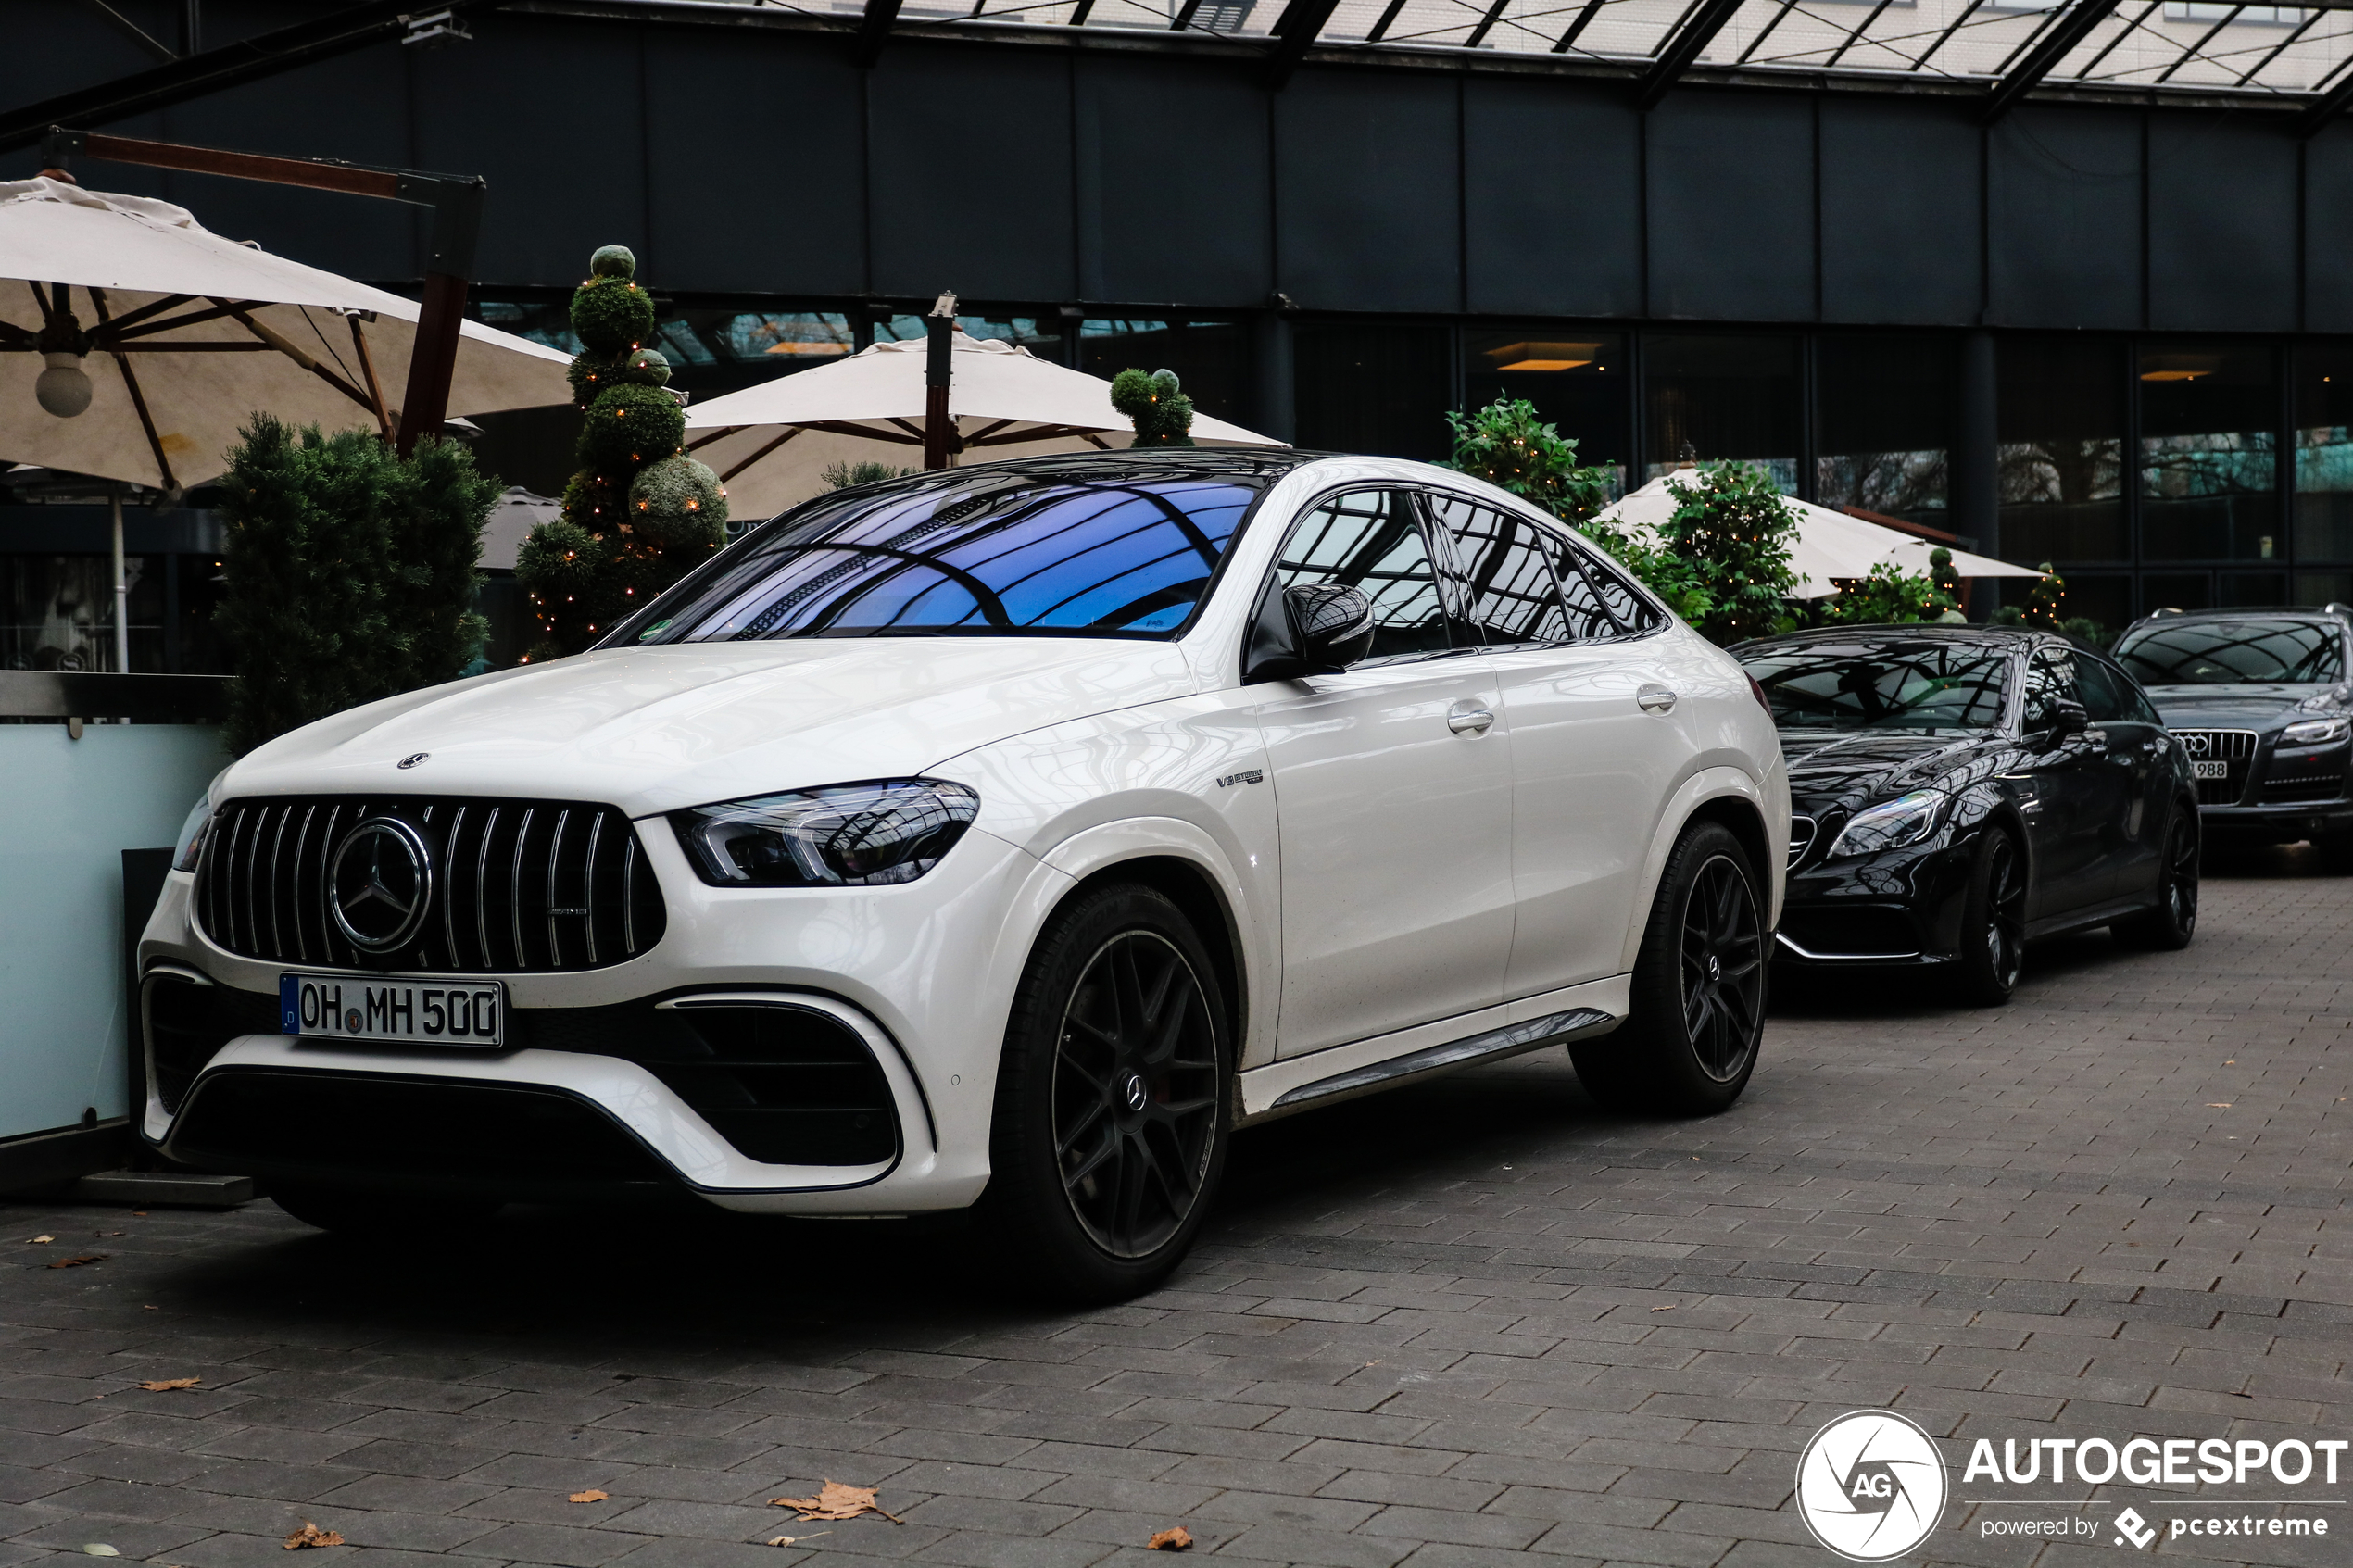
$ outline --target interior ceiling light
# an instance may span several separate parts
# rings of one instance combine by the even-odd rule
[[[2191,382],[2220,370],[2221,356],[2207,355],[2160,354],[2144,356],[2139,379],[2145,382],[2157,383]]]
[[[1581,368],[1594,362],[1602,345],[1595,343],[1523,342],[1484,351],[1500,371],[1557,372]]]

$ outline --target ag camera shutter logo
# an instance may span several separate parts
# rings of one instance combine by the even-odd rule
[[[1839,1417],[1822,1427],[1806,1445],[1797,1468],[1796,1499],[1800,1514],[1815,1537],[1831,1552],[1854,1562],[1877,1562],[1897,1558],[1923,1543],[1939,1524],[1949,1495],[1946,1470],[1933,1440],[1917,1424],[1890,1411],[1863,1411]]]

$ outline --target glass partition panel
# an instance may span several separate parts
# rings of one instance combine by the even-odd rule
[[[1577,445],[1580,463],[1613,468],[1612,498],[1622,495],[1631,451],[1625,341],[1620,334],[1575,332],[1554,326],[1466,333],[1464,373],[1466,408],[1476,410],[1502,397],[1525,399]]]
[[[1647,479],[1663,475],[1687,458],[1702,463],[1733,459],[1764,467],[1783,493],[1795,494],[1800,440],[1801,396],[1796,339],[1789,335],[1645,335],[1642,343]]]
[[[2287,572],[2284,571],[2225,571],[2219,574],[2218,607],[2276,607],[2289,603]]]
[[[0,669],[78,672],[117,672],[111,557],[104,555],[0,555]],[[164,671],[162,571],[167,558],[133,555],[125,558],[131,673]]]
[[[1444,413],[1453,402],[1452,330],[1413,325],[1302,324],[1293,332],[1297,445],[1302,448],[1430,459],[1444,458],[1452,448]]]
[[[2277,508],[2279,390],[2276,354],[2265,346],[2188,344],[2142,346],[2137,366],[2141,397],[2140,483],[2142,550],[2145,560],[2284,559]]]
[[[1997,343],[1997,485],[2000,503],[1999,541],[1987,543],[1990,553],[2023,563],[2130,559],[2122,501],[2122,446],[2125,420],[2122,348],[2115,343],[2077,338],[2005,337]]]
[[[2296,557],[2299,563],[2353,561],[2353,345],[2325,345],[2303,346],[2296,351],[2294,469],[2295,508],[2293,523]]]
[[[2299,571],[2295,574],[2294,603],[2318,606],[2336,602],[2353,602],[2353,570],[2323,570],[2317,571]]]
[[[1952,338],[1924,334],[1826,334],[1816,343],[1817,430],[1817,498],[1823,506],[1847,508],[1944,528],[1949,517],[1949,463],[1957,380],[1957,345]]]
[[[2066,575],[2061,614],[2068,619],[2086,618],[2099,625],[2102,642],[2110,640],[2133,620],[2133,580],[2125,575],[2104,575],[2069,571]],[[2031,588],[2023,580],[2010,580],[2011,584]],[[2014,602],[2024,603],[2024,593],[2014,595]]]
[[[959,315],[955,319],[955,327],[970,338],[1001,340],[1026,349],[1037,357],[1060,365],[1063,360],[1063,322],[1057,317]],[[900,314],[876,323],[874,334],[875,342],[913,341],[925,337],[925,317],[919,314]]]
[[[1251,405],[1251,359],[1247,327],[1238,322],[1087,320],[1081,325],[1079,369],[1107,381],[1127,368],[1173,370],[1199,413],[1248,426]]]
[[[2162,608],[2194,610],[2213,608],[2211,576],[2207,572],[2148,574],[2142,581],[2144,614]]]

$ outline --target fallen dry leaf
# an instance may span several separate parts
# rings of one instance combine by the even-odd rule
[[[102,1557],[120,1556],[119,1549],[110,1545],[103,1543],[88,1543],[81,1549],[84,1554]]]
[[[187,1389],[201,1384],[202,1378],[193,1376],[184,1378],[143,1382],[138,1385],[143,1390],[158,1392]]]
[[[44,1234],[31,1238],[27,1238],[26,1245],[34,1245],[53,1243],[57,1239],[53,1235]]]
[[[305,1548],[338,1546],[346,1544],[339,1533],[321,1529],[312,1522],[306,1520],[301,1528],[287,1537],[283,1543],[284,1549],[290,1550]]]
[[[107,1255],[97,1254],[72,1257],[49,1263],[46,1267],[53,1270],[92,1264],[105,1261]]]
[[[898,1517],[881,1509],[875,1501],[877,1488],[847,1486],[826,1478],[817,1497],[812,1499],[775,1498],[769,1499],[772,1505],[796,1509],[799,1521],[847,1521],[869,1512],[877,1513],[896,1524],[904,1524]]]
[[[2233,1102],[2208,1102],[2207,1108],[2215,1109],[2226,1109],[2233,1108]]]
[[[1657,1312],[1677,1310],[1676,1305],[1672,1304],[1654,1306],[1648,1310],[1654,1312]]]
[[[781,1536],[769,1538],[766,1544],[772,1547],[790,1547],[801,1540],[816,1538],[832,1532],[817,1532],[806,1537]]]
[[[599,1502],[610,1499],[610,1493],[600,1489],[590,1489],[568,1495],[568,1501],[577,1504]]]
[[[1193,1538],[1183,1526],[1176,1526],[1154,1533],[1147,1543],[1148,1549],[1179,1551],[1189,1549],[1194,1544]]]

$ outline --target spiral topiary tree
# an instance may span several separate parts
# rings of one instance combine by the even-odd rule
[[[535,528],[517,557],[517,579],[530,596],[542,635],[523,659],[532,662],[584,651],[618,621],[675,582],[724,542],[725,495],[713,470],[683,453],[684,412],[679,399],[664,390],[672,370],[662,354],[644,346],[656,323],[651,295],[635,280],[635,258],[626,247],[608,245],[592,256],[591,275],[573,294],[569,319],[583,346],[569,370],[574,400],[585,411],[577,455],[582,466],[565,486],[562,517]]]
[[[1195,445],[1189,433],[1195,413],[1193,402],[1182,393],[1177,374],[1165,369],[1148,373],[1135,368],[1120,371],[1113,381],[1111,397],[1115,410],[1130,419],[1135,430],[1134,446],[1191,446]]]

